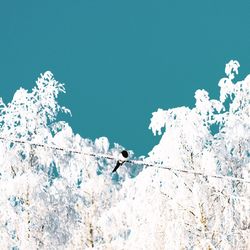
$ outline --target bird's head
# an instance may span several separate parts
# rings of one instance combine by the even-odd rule
[[[120,152],[119,156],[119,160],[123,162],[127,160],[129,155],[127,151],[125,150],[124,150]]]

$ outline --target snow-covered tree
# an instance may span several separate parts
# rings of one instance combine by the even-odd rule
[[[130,239],[133,246],[141,236],[145,243],[145,236],[149,237],[146,245],[146,249],[248,249],[250,245],[250,183],[237,180],[238,177],[249,181],[250,173],[250,118],[250,76],[239,82],[233,84],[234,73],[238,72],[239,63],[235,61],[230,61],[225,70],[227,77],[222,79],[219,83],[220,89],[220,100],[210,100],[208,92],[204,90],[197,90],[195,94],[196,104],[192,110],[186,107],[170,109],[165,111],[161,109],[154,113],[150,125],[154,134],[161,133],[165,129],[160,141],[149,154],[149,161],[163,164],[158,168],[147,168],[137,178],[137,182],[132,186],[136,191],[132,199],[128,197],[128,203],[133,205],[133,222],[137,221],[137,226],[132,226]],[[144,249],[145,245],[141,243],[136,249]],[[163,166],[183,171],[170,171]],[[226,176],[219,178],[210,177],[211,175]],[[227,101],[230,107],[225,107]],[[143,230],[136,230],[142,226]],[[192,173],[205,173],[203,175]],[[218,128],[214,132],[214,126]]]
[[[0,155],[0,187],[2,195],[0,201],[1,210],[0,215],[0,241],[1,249],[62,249],[83,249],[94,246],[102,241],[102,228],[97,227],[98,218],[102,211],[111,207],[116,201],[116,193],[120,186],[112,179],[111,170],[114,164],[114,160],[89,156],[96,153],[103,154],[109,153],[115,158],[122,148],[118,145],[110,149],[108,140],[104,137],[97,139],[93,142],[74,134],[68,124],[64,122],[55,122],[58,111],[69,112],[69,110],[59,105],[56,99],[60,92],[65,92],[64,86],[56,81],[50,72],[46,72],[38,80],[36,85],[30,93],[22,88],[16,92],[11,103],[5,105],[1,99],[0,120]],[[124,179],[125,171],[120,177],[120,182]],[[85,155],[78,152],[83,152],[88,155]]]
[[[250,151],[250,74],[242,81],[233,83],[234,75],[238,72],[239,62],[230,60],[225,69],[226,77],[219,81],[220,93],[220,100],[211,100],[207,91],[198,89],[195,94],[196,103],[194,108],[181,107],[167,110],[158,109],[151,118],[150,128],[154,134],[162,135],[160,142],[152,149],[147,158],[143,157],[133,161],[133,152],[130,150],[130,162],[125,163],[116,174],[110,174],[123,147],[117,144],[111,147],[107,138],[102,137],[92,141],[74,133],[71,127],[65,121],[57,121],[58,112],[71,113],[68,109],[59,105],[57,101],[58,94],[65,91],[64,85],[56,81],[51,72],[46,72],[40,76],[31,92],[23,89],[18,90],[9,105],[0,100],[0,249],[136,249],[250,249],[250,182]]]
[[[250,160],[249,156],[250,142],[250,121],[249,116],[250,108],[249,83],[250,76],[239,82],[233,84],[232,80],[239,66],[238,62],[232,60],[226,66],[226,77],[219,82],[220,90],[220,100],[211,100],[207,91],[198,89],[195,94],[196,104],[193,109],[183,107],[166,110],[159,109],[153,113],[150,126],[154,134],[164,131],[159,144],[154,147],[149,156],[144,162],[150,162],[149,167],[145,168],[135,179],[127,180],[124,184],[121,192],[124,192],[124,200],[102,215],[103,220],[110,224],[114,224],[114,232],[118,236],[119,232],[117,228],[127,228],[130,236],[124,241],[112,241],[114,249],[250,249]]]

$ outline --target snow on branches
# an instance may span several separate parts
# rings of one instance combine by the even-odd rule
[[[218,173],[227,176],[231,176],[249,179],[250,175],[250,88],[250,75],[240,82],[233,83],[234,73],[238,73],[239,62],[231,60],[226,66],[225,72],[227,76],[219,81],[220,93],[220,100],[210,100],[208,92],[204,90],[197,90],[195,94],[196,104],[193,110],[185,107],[170,109],[165,111],[159,110],[152,115],[150,127],[154,133],[164,128],[166,129],[160,141],[149,154],[151,159],[173,167],[206,173],[214,174]],[[174,238],[166,231],[164,235],[166,242],[176,242],[170,249],[178,249],[187,247],[187,249],[248,249],[250,245],[250,188],[249,184],[238,181],[218,180],[210,177],[190,176],[178,174],[178,178],[172,173],[160,174],[159,180],[165,193],[171,194],[174,199],[174,207],[168,206],[169,211],[175,211],[175,216],[168,225],[179,230],[181,234],[175,234]],[[185,209],[181,213],[178,204],[182,205]],[[180,222],[180,215],[183,217]]]
[[[181,107],[167,110],[158,109],[153,115],[149,127],[154,135],[161,134],[161,140],[152,150],[147,158],[141,158],[144,162],[158,163],[173,168],[186,170],[182,172],[161,168],[147,167],[125,163],[118,173],[111,174],[115,161],[109,158],[97,158],[93,154],[109,154],[117,157],[123,148],[116,143],[112,149],[107,138],[102,137],[92,141],[74,133],[69,125],[63,121],[57,121],[58,112],[71,113],[68,109],[59,105],[57,99],[60,92],[65,92],[64,85],[55,80],[51,72],[46,72],[40,76],[31,92],[21,88],[16,92],[11,103],[5,104],[0,98],[0,249],[148,249],[248,249],[250,240],[250,187],[249,183],[224,178],[216,179],[208,175],[217,174],[245,179],[250,179],[250,118],[250,74],[242,81],[233,83],[234,75],[238,73],[239,62],[230,60],[225,69],[226,77],[219,80],[220,94],[219,100],[211,100],[207,91],[198,89],[195,94],[196,103],[194,108]],[[77,154],[74,151],[88,152],[89,155]],[[205,175],[197,175],[188,172],[201,172]],[[28,143],[15,143],[15,139]],[[50,145],[54,147],[42,147],[37,145]],[[56,150],[62,147],[72,150]],[[130,150],[130,158],[134,154]]]

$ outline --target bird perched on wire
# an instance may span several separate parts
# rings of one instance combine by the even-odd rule
[[[112,173],[116,172],[117,169],[127,160],[128,156],[128,152],[125,150],[123,150],[119,155],[119,159],[116,164],[115,168],[113,169]]]

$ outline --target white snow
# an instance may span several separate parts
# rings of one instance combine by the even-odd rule
[[[51,72],[46,72],[40,76],[31,92],[23,89],[17,90],[11,103],[6,104],[0,99],[0,136],[7,139],[0,142],[0,249],[127,249],[132,250],[161,249],[250,249],[250,184],[236,179],[211,177],[211,175],[222,175],[246,180],[250,178],[250,75],[241,81],[233,83],[234,73],[238,74],[239,62],[231,60],[225,67],[226,76],[219,81],[220,95],[219,100],[210,100],[207,90],[196,90],[195,95],[196,103],[194,108],[182,107],[167,110],[159,109],[153,113],[149,127],[155,135],[161,135],[161,141],[149,152],[148,157],[139,157],[136,166],[126,163],[120,168],[118,174],[110,174],[123,147],[117,144],[112,147],[106,137],[97,138],[94,142],[74,133],[69,124],[56,120],[58,112],[71,113],[68,109],[59,105],[56,99],[60,92],[65,92],[64,85],[56,81]],[[138,167],[142,160],[146,163],[159,162],[165,166],[169,166],[172,170],[155,167],[145,167],[132,179],[130,173],[132,167]],[[44,147],[35,146],[34,143],[69,149],[103,156],[97,157]],[[29,143],[10,142],[10,138]],[[218,130],[215,134],[210,126],[217,126]],[[191,173],[176,171],[172,169],[182,169]],[[229,101],[229,109],[225,107],[225,101]],[[115,158],[111,159],[104,158],[110,155]],[[134,152],[129,151],[131,160]]]

